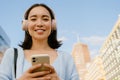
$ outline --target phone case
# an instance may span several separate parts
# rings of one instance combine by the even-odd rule
[[[45,54],[41,54],[39,55],[33,55],[32,58],[32,65],[41,64],[45,63],[50,64],[49,55]],[[48,71],[49,70],[46,66],[45,68],[42,64],[42,67],[35,70],[34,71],[34,72],[43,71]]]

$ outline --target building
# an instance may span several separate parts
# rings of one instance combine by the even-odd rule
[[[105,70],[106,78],[108,80],[120,80],[120,18],[118,18],[118,20],[114,26],[111,32],[105,41],[99,52],[100,52],[100,55],[103,61],[103,65]]]
[[[90,52],[89,54],[88,46],[79,42],[77,43],[73,46],[72,55],[74,59],[76,65],[80,78],[80,80],[84,80],[86,72],[87,72],[86,67],[86,63],[90,62]]]
[[[3,55],[5,51],[10,45],[10,40],[7,35],[4,31],[0,25],[0,62],[1,62]]]
[[[87,66],[87,71],[88,71],[86,75],[86,79],[84,80],[106,80],[105,76],[105,72],[103,67],[102,60],[99,56],[95,57]]]

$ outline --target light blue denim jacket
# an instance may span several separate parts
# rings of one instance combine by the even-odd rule
[[[69,54],[67,54],[61,51],[57,51],[58,55],[57,59],[56,59],[52,65],[55,69],[60,79],[61,80],[79,80],[78,72],[77,72],[72,56]],[[13,48],[9,48],[5,53],[5,54],[2,60],[0,67],[0,80],[16,80],[14,77],[14,50]],[[18,78],[22,75],[24,71],[30,67],[32,65],[28,65],[28,63],[25,63],[25,59],[23,49],[19,47],[16,49],[18,49],[18,53],[17,64],[17,68],[16,72],[17,70],[16,77]]]

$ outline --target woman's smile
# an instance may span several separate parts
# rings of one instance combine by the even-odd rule
[[[47,30],[43,29],[37,29],[34,31],[38,33],[36,34],[42,34]]]

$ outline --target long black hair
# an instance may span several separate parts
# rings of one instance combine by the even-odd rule
[[[51,32],[51,33],[48,38],[48,44],[51,48],[55,49],[59,48],[62,44],[60,40],[59,42],[57,39],[57,27],[55,30],[54,28]],[[43,4],[34,4],[29,8],[28,9],[25,13],[24,15],[24,19],[27,20],[30,12],[33,8],[40,6],[41,6],[47,9],[49,12],[52,20],[55,19],[54,13],[53,12],[47,5]],[[30,49],[32,46],[32,38],[28,32],[26,30],[25,33],[25,37],[24,42],[21,42],[23,43],[18,45],[24,49]]]

